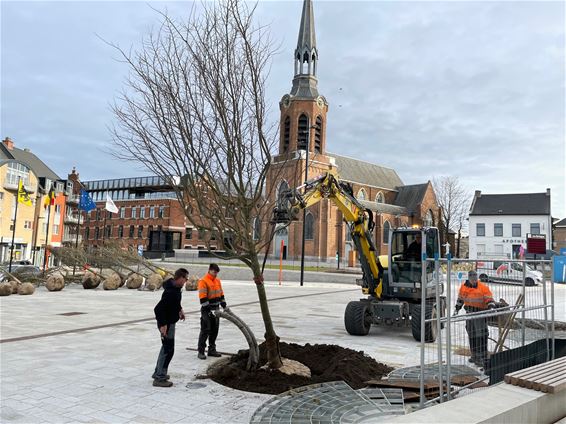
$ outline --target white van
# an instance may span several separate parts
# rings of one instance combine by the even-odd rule
[[[477,262],[477,272],[481,281],[488,282],[496,282],[518,284],[522,284],[523,276],[523,268],[525,265],[525,286],[533,286],[542,282],[543,276],[541,272],[533,269],[532,267],[525,263],[498,261],[492,261],[488,262]]]

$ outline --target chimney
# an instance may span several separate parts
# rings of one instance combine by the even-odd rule
[[[10,137],[6,137],[2,142],[7,149],[9,150],[13,150],[14,146],[14,142],[12,141]]]
[[[74,181],[78,181],[79,179],[79,175],[76,171],[76,169],[77,168],[73,167],[71,172],[72,173],[68,174],[68,180]]]
[[[551,191],[550,187],[549,189],[548,187],[546,190],[546,195],[550,197]]]
[[[475,193],[474,197],[477,198],[481,197],[481,190],[476,190]]]

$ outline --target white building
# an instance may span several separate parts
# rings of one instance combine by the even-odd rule
[[[525,253],[527,248],[526,242],[527,234],[546,234],[547,251],[552,248],[552,221],[550,207],[551,203],[550,188],[544,193],[498,194],[482,194],[481,191],[476,191],[470,210],[469,225],[469,259],[496,258],[506,258],[511,259],[519,257],[520,246],[524,247]]]

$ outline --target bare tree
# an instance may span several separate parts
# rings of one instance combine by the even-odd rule
[[[264,325],[269,367],[278,368],[282,365],[278,340],[271,319],[263,279],[263,266],[259,256],[268,249],[273,233],[259,235],[271,218],[274,184],[266,185],[277,137],[277,125],[268,122],[268,108],[266,104],[266,81],[275,49],[268,29],[253,22],[255,7],[250,8],[238,0],[227,0],[219,3],[204,3],[193,8],[187,21],[179,22],[159,11],[162,21],[160,27],[149,34],[138,51],[129,53],[115,46],[131,70],[125,89],[112,108],[119,124],[111,130],[117,148],[114,153],[120,158],[140,162],[152,172],[166,179],[174,188],[188,220],[198,229],[206,231],[208,247],[222,243],[228,258],[240,260],[251,269],[259,298]]]
[[[434,179],[433,184],[437,199],[442,212],[443,227],[444,233],[444,240],[448,240],[448,234],[450,230],[455,231],[457,235],[456,257],[460,257],[460,243],[462,235],[462,230],[464,229],[468,215],[471,197],[456,176],[443,176]]]

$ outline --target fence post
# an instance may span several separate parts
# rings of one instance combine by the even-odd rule
[[[551,352],[552,350],[551,360],[555,359],[555,305],[554,286],[555,284],[552,278],[552,273],[554,269],[554,262],[555,258],[553,256],[551,266],[551,278],[550,282],[551,288],[551,339],[552,337],[551,346]]]
[[[436,325],[437,331],[437,347],[439,375],[439,400],[441,404],[444,398],[443,389],[443,381],[444,383],[443,374],[442,347],[441,319],[440,285],[439,266],[439,254],[437,253],[434,258],[434,263],[436,278],[435,277],[436,293],[436,303],[437,313],[436,322],[430,325]]]
[[[424,408],[425,401],[424,388],[425,351],[425,342],[426,330],[425,326],[426,316],[426,289],[427,285],[426,264],[426,259],[425,242],[422,243],[421,260],[421,306],[420,339],[421,343],[420,374],[420,408]]]
[[[524,310],[526,305],[525,300],[525,295],[526,273],[526,266],[527,266],[526,262],[523,262],[522,265],[523,272],[522,281],[522,294],[523,298],[522,302],[521,323],[521,338],[522,342],[521,346],[525,346],[525,310]]]
[[[550,361],[550,354],[549,333],[548,321],[547,302],[547,295],[546,291],[547,287],[546,285],[545,270],[545,263],[543,263],[543,276],[542,280],[543,288],[544,322],[546,342],[546,361]]]
[[[447,395],[449,401],[451,398],[451,334],[451,309],[452,305],[451,300],[451,267],[452,263],[451,259],[451,255],[449,252],[447,255],[447,291],[446,295],[447,311],[447,320],[446,324],[447,332],[446,350],[447,372]]]

